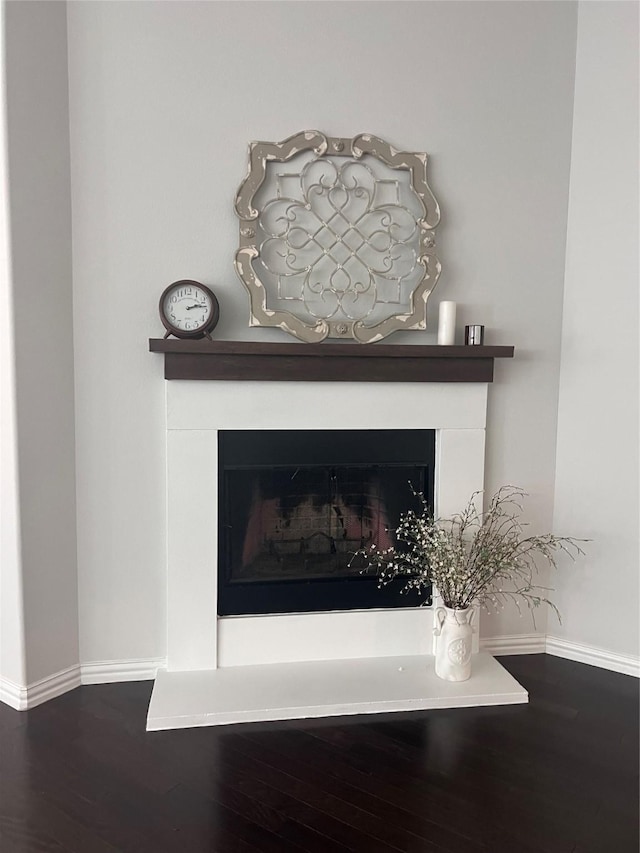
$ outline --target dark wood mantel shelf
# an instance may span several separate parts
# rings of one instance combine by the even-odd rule
[[[326,343],[318,344],[208,341],[203,340],[149,339],[149,351],[165,354],[165,379],[200,380],[319,381],[434,382],[491,382],[493,378],[494,358],[513,358],[514,348],[510,346],[459,346]]]

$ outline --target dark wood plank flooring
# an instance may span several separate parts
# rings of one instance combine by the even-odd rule
[[[255,853],[261,851],[324,853],[347,851],[422,853],[638,853],[638,680],[545,655],[502,658],[503,665],[530,691],[530,705],[339,718],[152,733],[144,732],[151,682],[83,687],[24,714],[0,704],[0,852],[7,853]]]

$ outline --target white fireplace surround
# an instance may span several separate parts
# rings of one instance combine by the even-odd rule
[[[203,708],[170,712],[159,708],[162,681],[173,673],[210,675],[217,670],[256,678],[260,666],[322,661],[345,661],[399,659],[432,654],[432,608],[417,608],[216,618],[217,586],[218,430],[341,429],[435,429],[436,433],[435,513],[445,516],[461,510],[473,492],[483,489],[486,414],[488,385],[484,383],[248,382],[204,381],[172,381],[166,383],[167,468],[168,650],[166,673],[160,673],[152,699],[148,728],[318,715],[299,706],[294,713],[244,715],[242,710],[217,720]],[[449,702],[443,704],[489,704],[481,701]],[[503,701],[527,701],[521,689],[518,697]],[[505,693],[504,683],[497,690]]]
[[[168,670],[212,669],[224,666],[427,653],[431,651],[432,609],[423,608],[311,614],[214,618],[217,598],[217,438],[218,430],[335,429],[436,429],[435,509],[441,515],[460,511],[474,491],[483,489],[487,384],[440,383],[344,383],[167,381],[168,579]]]

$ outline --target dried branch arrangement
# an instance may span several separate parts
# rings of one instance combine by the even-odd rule
[[[534,580],[538,570],[537,559],[557,569],[556,559],[560,552],[565,552],[573,559],[584,552],[579,543],[585,541],[551,534],[526,536],[524,523],[519,518],[526,493],[517,487],[503,486],[493,496],[486,511],[478,511],[479,492],[473,494],[464,511],[449,518],[435,520],[423,495],[411,490],[422,501],[422,511],[418,514],[411,510],[402,515],[396,534],[398,545],[382,551],[374,545],[359,551],[356,556],[367,558],[369,565],[364,571],[377,571],[381,585],[406,576],[403,591],[415,590],[422,591],[434,583],[446,607],[463,610],[476,603],[491,611],[502,609],[507,601],[512,600],[521,612],[524,603],[531,612],[543,604],[550,606],[560,620],[558,608],[547,596],[554,590],[536,584]]]

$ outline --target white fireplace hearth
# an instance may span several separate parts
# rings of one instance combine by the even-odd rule
[[[434,429],[436,433],[435,504],[437,515],[459,512],[474,491],[483,489],[487,382],[403,382],[181,381],[166,382],[168,635],[167,670],[158,673],[149,708],[148,730],[330,715],[527,702],[527,693],[491,656],[478,653],[476,636],[473,677],[467,682],[449,685],[433,675],[432,609],[427,607],[298,614],[217,617],[218,430],[299,430]]]

